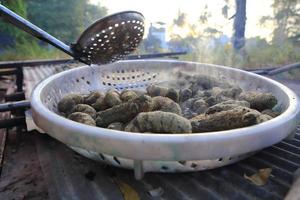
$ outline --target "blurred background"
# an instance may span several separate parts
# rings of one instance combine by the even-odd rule
[[[1,3],[51,34],[68,44],[75,42],[84,29],[97,19],[116,12],[127,10],[136,10],[144,14],[146,20],[144,40],[135,54],[143,54],[186,51],[186,55],[181,55],[178,59],[232,66],[246,69],[274,67],[300,61],[300,0],[213,0],[153,0],[149,1],[143,0],[89,0],[2,0]],[[65,54],[6,23],[0,21],[0,60],[52,59],[67,58]]]

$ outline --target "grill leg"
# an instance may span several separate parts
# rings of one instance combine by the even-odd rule
[[[23,81],[24,77],[23,72],[21,67],[18,67],[17,69],[16,78],[17,92],[22,92],[23,90]]]
[[[134,173],[135,177],[137,180],[141,180],[143,178],[144,174],[143,165],[143,161],[139,160],[134,160]]]

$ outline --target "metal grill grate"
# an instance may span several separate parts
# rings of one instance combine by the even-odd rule
[[[143,199],[280,199],[284,198],[292,183],[293,174],[300,166],[300,125],[298,127],[295,139],[288,141],[284,141],[264,150],[253,156],[236,164],[221,168],[202,172],[179,174],[164,174],[148,173],[142,181],[138,181],[133,178],[133,172],[126,170],[112,167],[108,167],[85,158],[77,154],[62,144],[50,138],[44,136],[38,136],[37,145],[39,159],[49,187],[49,194],[52,199],[60,199],[64,198],[69,199],[75,198],[84,199],[122,199],[122,195],[119,182],[124,182],[138,194]],[[29,69],[24,69],[26,89],[26,93],[30,94],[35,84],[40,80],[55,72],[52,70],[48,70],[45,66]],[[266,186],[256,186],[244,178],[244,174],[250,175],[262,168],[272,168],[272,174]],[[86,172],[91,172],[96,176],[86,178]],[[159,187],[163,193],[156,192]]]
[[[293,141],[284,141],[276,145],[266,149],[255,155],[239,163],[213,170],[191,173],[166,174],[150,173],[146,174],[143,180],[138,181],[133,178],[133,171],[105,166],[101,164],[85,158],[75,153],[64,145],[50,138],[44,136],[40,136],[37,141],[39,158],[46,178],[49,183],[50,197],[59,198],[65,197],[68,198],[89,196],[89,199],[96,199],[100,197],[111,199],[122,199],[122,195],[116,182],[123,182],[127,184],[143,199],[248,199],[283,199],[287,193],[291,185],[294,171],[300,167],[300,141],[298,140],[300,136],[300,130]],[[244,174],[250,175],[262,168],[272,168],[272,175],[265,186],[257,186],[245,179]],[[162,195],[156,197],[150,195],[152,191],[159,188],[163,191]],[[85,177],[86,172],[92,172],[95,176],[90,180]]]

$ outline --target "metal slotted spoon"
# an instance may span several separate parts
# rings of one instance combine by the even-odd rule
[[[87,28],[81,35],[75,44],[69,46],[64,43],[18,15],[2,5],[0,5],[0,17],[24,31],[43,41],[48,43],[59,49],[76,59],[86,64],[103,64],[116,61],[121,59],[126,55],[134,51],[143,38],[144,28],[144,18],[141,13],[134,11],[126,11],[107,16],[97,21]]]

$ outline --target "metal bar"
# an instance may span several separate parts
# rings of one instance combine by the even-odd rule
[[[268,72],[268,75],[275,75],[279,73],[285,72],[295,68],[300,68],[300,62],[296,63],[295,63],[280,67],[275,69]]]
[[[259,74],[264,75],[276,75],[276,74],[291,70],[292,69],[296,68],[300,68],[300,62],[296,63],[295,63],[279,67],[263,67],[260,69],[244,69],[244,70]]]
[[[26,100],[23,101],[15,102],[6,103],[2,104],[0,104],[0,112],[13,111],[11,110],[25,109],[30,107],[30,102]]]
[[[22,92],[17,92],[12,94],[6,95],[5,94],[4,98],[6,102],[9,101],[18,101],[25,100],[25,94],[22,90]]]
[[[185,51],[181,52],[176,52],[160,53],[152,54],[136,55],[130,55],[124,58],[128,60],[137,59],[144,59],[155,58],[164,57],[171,56],[180,55],[184,55],[188,53]]]
[[[102,167],[88,160],[66,148],[64,144],[58,142],[47,136],[37,133],[39,134],[35,134],[37,155],[44,175],[44,179],[48,185],[49,197],[51,199],[87,199],[91,200],[102,199],[123,199],[122,194],[116,184],[115,185],[105,167]],[[87,180],[83,174],[89,171],[92,171],[96,174],[93,181]]]
[[[0,134],[1,132],[0,136],[1,140],[0,147],[0,176],[1,178],[1,174],[3,165],[4,155],[6,142],[7,136],[7,131],[6,129],[2,129],[1,131],[0,129]]]
[[[300,165],[300,155],[297,155],[297,154],[278,147],[273,146],[271,147],[270,147],[264,150],[275,155],[279,157],[281,157],[289,160]]]
[[[57,60],[39,60],[19,61],[10,61],[0,62],[0,69],[5,68],[17,68],[26,66],[27,67],[33,67],[43,65],[54,65],[68,63],[75,63],[76,61],[72,59],[59,59]],[[246,69],[244,70],[263,75],[272,75],[286,71],[296,67],[300,67],[300,63],[293,63],[295,64],[288,65],[280,68],[270,67],[272,68],[254,69]],[[156,58],[169,56],[176,55],[183,55],[187,53],[188,52],[173,52],[175,53],[170,52],[170,53],[151,54],[137,55],[130,55],[125,58],[128,60],[139,59],[143,59]]]
[[[0,71],[0,76],[3,76],[14,75],[18,72],[17,71],[16,69],[6,69],[8,70]]]
[[[222,182],[224,183],[224,187],[228,185],[232,185],[236,192],[237,191],[251,191],[252,198],[248,198],[251,199],[259,199],[257,198],[266,199],[277,199],[279,200],[282,195],[282,191],[271,191],[269,190],[265,187],[257,187],[251,183],[245,180],[246,179],[242,176],[247,173],[245,168],[241,168],[240,166],[236,165],[234,165],[232,170],[230,167],[226,168],[223,168],[219,170],[215,170],[211,172],[207,172],[217,177],[221,177],[221,181],[216,182],[218,183]],[[239,199],[241,198],[236,198]]]
[[[5,68],[11,68],[28,67],[33,67],[43,65],[54,65],[68,63],[72,63],[76,62],[75,60],[71,59],[59,59],[57,60],[37,60],[19,61],[8,61],[0,62],[0,69]]]
[[[6,119],[0,120],[0,129],[3,128],[11,128],[17,126],[24,125],[26,124],[25,119],[25,117],[14,117],[16,118]]]
[[[246,69],[246,71],[247,71],[261,75],[267,75],[269,70],[270,69],[263,69],[259,70],[261,69],[252,70]]]
[[[29,67],[34,67],[42,65],[53,65],[69,63],[75,63],[76,61],[72,59],[59,59],[55,60],[38,60],[18,61],[8,61],[0,62],[0,69],[5,68],[10,68]],[[183,55],[187,53],[188,52],[171,52],[167,53],[162,53],[152,54],[134,55],[130,55],[125,58],[125,59],[129,60],[138,59],[157,58],[161,57],[165,57],[175,55]]]
[[[1,140],[0,147],[0,177],[1,179],[2,170],[4,163],[4,156],[6,144],[7,137],[8,133],[8,129],[7,128],[5,129],[0,129],[0,142]],[[1,119],[9,117],[9,113],[0,113],[0,119]],[[13,88],[11,87],[10,87],[6,90],[6,94]],[[4,100],[1,97],[0,101]]]
[[[73,52],[70,47],[41,29],[23,18],[2,5],[0,5],[0,17],[2,18],[6,21],[14,25],[24,31],[39,39],[48,43],[63,51],[64,52],[73,57]]]
[[[265,151],[263,151],[259,153],[258,152],[257,156],[260,159],[269,160],[267,161],[273,164],[271,165],[273,165],[290,172],[294,172],[299,166],[296,164],[287,159],[282,158],[278,157],[277,156],[272,154]]]
[[[243,70],[255,73],[257,72],[258,73],[266,73],[267,75],[268,71],[274,70],[272,69],[276,69],[276,67],[261,67],[263,68],[259,68],[247,69],[243,69]]]
[[[247,159],[240,162],[240,164],[244,164],[243,163],[256,169],[268,168],[272,168],[272,174],[274,174],[277,178],[278,179],[285,184],[290,184],[290,183],[292,180],[292,172],[290,172],[286,170],[279,166],[273,165],[272,163],[265,159],[261,159],[259,156],[253,155],[255,156],[250,157]]]
[[[293,152],[300,155],[300,147],[295,146],[284,142],[281,142],[273,146],[276,146],[286,150],[289,151]]]
[[[289,144],[294,145],[298,147],[300,147],[300,140],[298,140],[294,138],[293,140],[285,140],[283,141]]]
[[[267,167],[263,165],[259,165],[262,167],[257,168],[256,165],[258,164],[254,164],[254,165],[250,163],[248,165],[248,160],[245,161],[247,162],[240,162],[233,166],[232,167],[233,172],[237,172],[242,175],[244,174],[251,175],[258,171],[260,169],[266,168]],[[285,191],[282,191],[282,195],[289,189],[290,185],[290,182],[284,177],[288,177],[285,173],[282,177],[282,173],[284,173],[281,171],[277,168],[272,166],[272,175],[276,176],[276,178],[273,177],[273,176],[269,178],[274,182],[276,182],[276,185],[280,185],[280,188],[284,189]],[[242,169],[239,172],[238,168]],[[237,170],[236,168],[235,166],[237,166]],[[292,178],[288,179],[291,180],[291,179]],[[278,190],[277,192],[279,192]]]
[[[237,200],[238,199],[255,199],[256,196],[252,194],[246,194],[239,188],[232,185],[223,175],[221,176],[209,172],[205,173],[198,173],[200,174],[195,173],[190,175],[190,179],[194,180],[195,181],[197,185],[201,186],[202,188],[206,188],[210,193],[214,195],[215,194],[219,195],[218,199],[232,199],[229,197],[235,196]],[[241,181],[241,179],[240,178],[237,182],[238,185]],[[222,186],[221,188],[218,184],[222,182]],[[229,193],[227,191],[233,191]],[[237,176],[235,175],[233,174],[233,176]]]
[[[23,91],[23,82],[24,78],[23,71],[21,68],[17,68],[16,81],[17,88],[17,92],[19,92]]]

